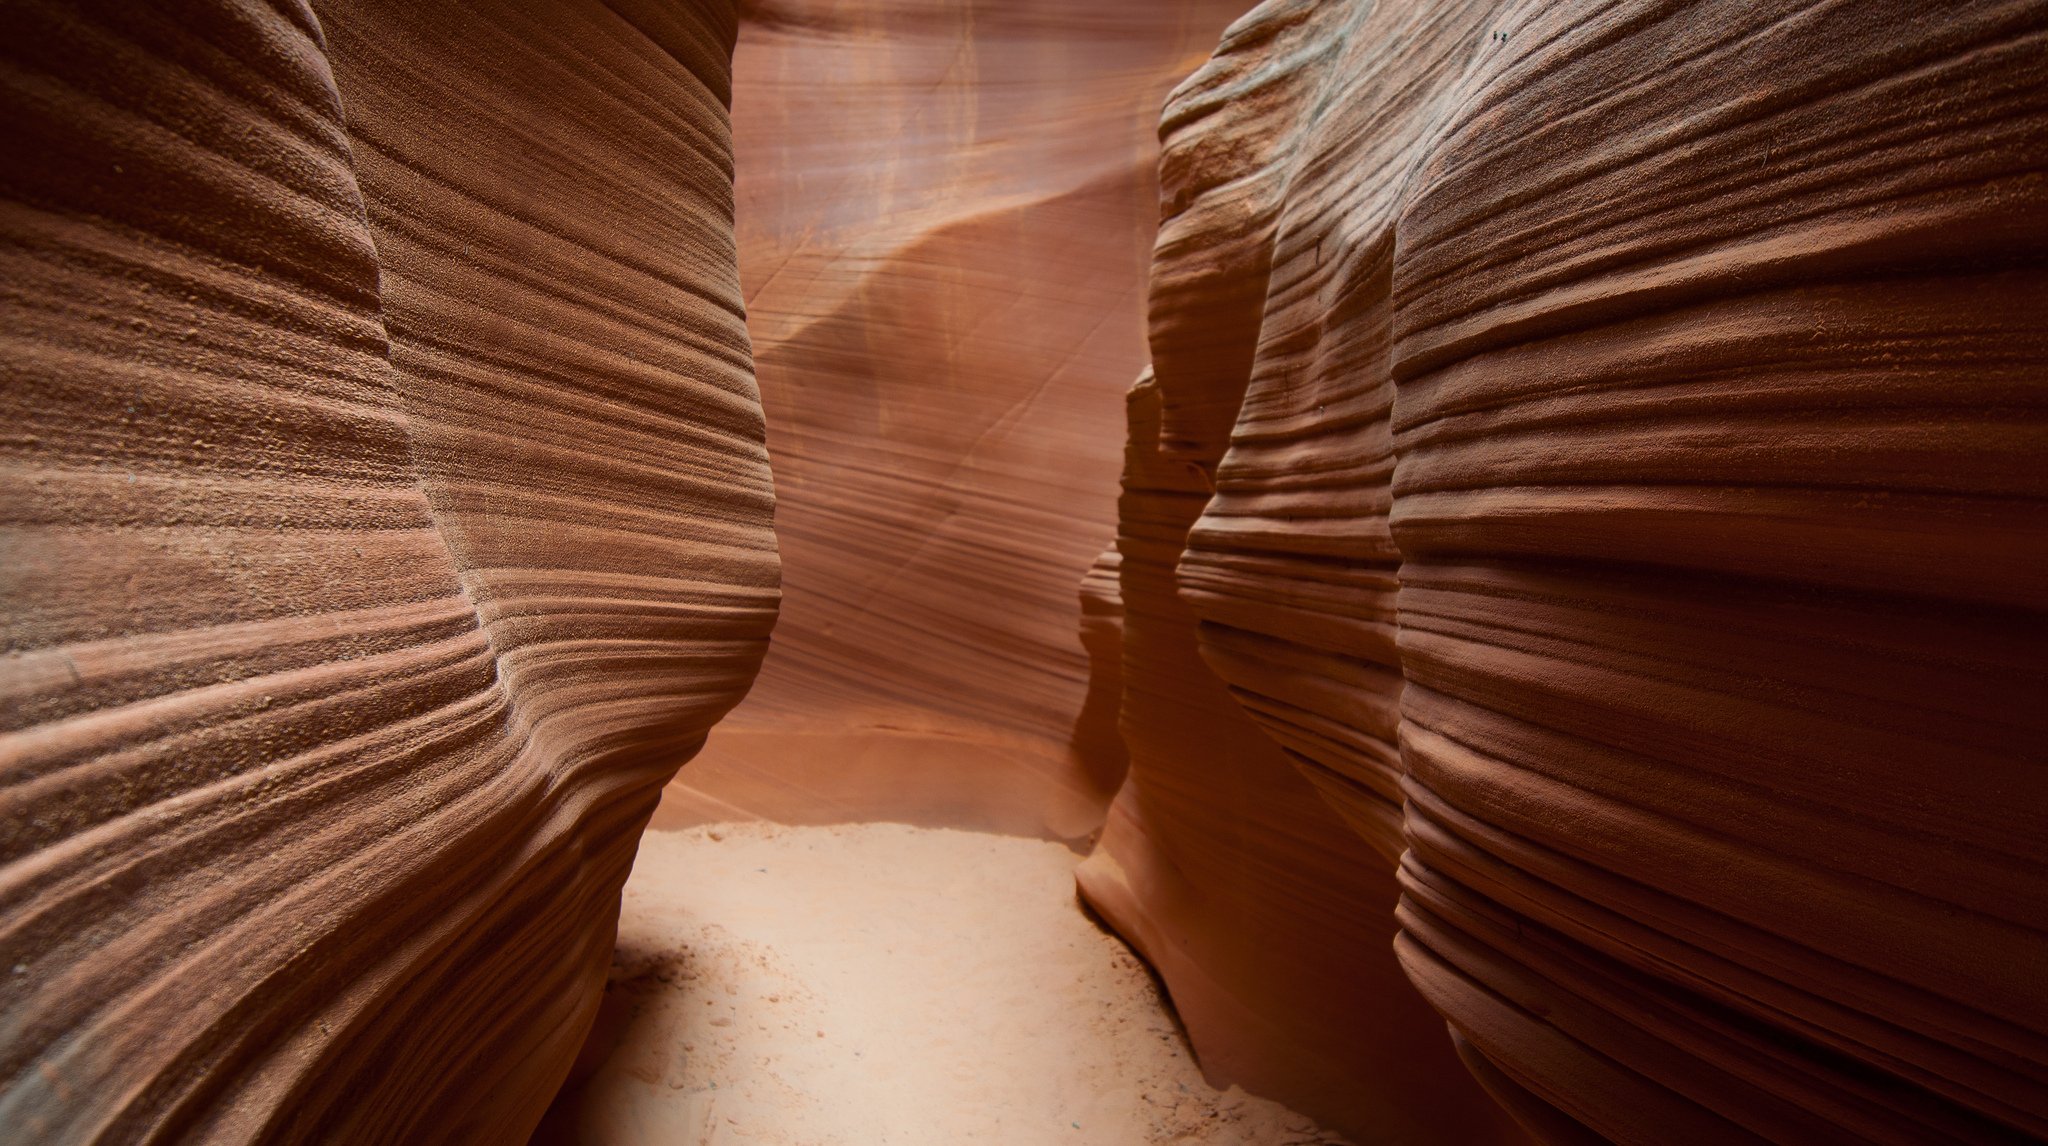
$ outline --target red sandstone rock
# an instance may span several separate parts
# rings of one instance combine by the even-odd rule
[[[1089,658],[1089,688],[1074,727],[1076,747],[1093,789],[1112,796],[1120,787],[1128,768],[1128,751],[1119,728],[1122,695],[1123,619],[1120,552],[1114,544],[1103,551],[1082,579],[1079,595],[1081,609],[1080,638]]]
[[[1392,951],[1399,794],[1392,731],[1399,681],[1392,641],[1392,564],[1383,516],[1376,531],[1341,521],[1370,506],[1374,493],[1329,481],[1290,494],[1306,511],[1226,556],[1192,526],[1212,532],[1234,503],[1218,468],[1242,406],[1249,424],[1260,399],[1246,395],[1276,284],[1274,240],[1294,211],[1380,211],[1348,193],[1360,169],[1397,180],[1401,165],[1373,155],[1317,158],[1310,136],[1320,123],[1344,142],[1399,154],[1399,126],[1414,110],[1343,89],[1344,62],[1371,57],[1388,73],[1387,86],[1428,84],[1444,64],[1427,53],[1366,52],[1349,39],[1362,14],[1341,5],[1266,5],[1231,29],[1213,59],[1177,90],[1162,117],[1162,223],[1151,284],[1152,347],[1157,375],[1134,390],[1120,535],[1125,640],[1123,725],[1132,764],[1097,853],[1080,869],[1083,892],[1158,965],[1206,1068],[1370,1141],[1473,1143],[1516,1139],[1511,1123],[1464,1076],[1436,1018],[1406,986]],[[1223,624],[1243,611],[1275,632],[1323,646],[1295,654],[1283,706],[1244,689],[1266,650]],[[1383,421],[1377,460],[1361,424],[1369,404],[1339,399],[1331,415],[1353,472],[1387,468]],[[1334,202],[1295,198],[1289,188],[1319,175],[1340,185]],[[1376,784],[1377,806],[1317,799],[1318,787],[1347,791]],[[1299,348],[1269,371],[1295,383],[1313,360]],[[1352,385],[1370,345],[1327,363]],[[1440,18],[1443,39],[1458,39],[1459,16]],[[1282,456],[1268,464],[1283,473],[1309,459]],[[1276,712],[1300,712],[1298,731],[1273,720]],[[1354,292],[1338,314],[1371,303]],[[1331,299],[1308,290],[1301,311]],[[1342,766],[1296,768],[1324,756]]]
[[[1146,376],[1130,394],[1132,444],[1125,474],[1120,537],[1124,646],[1121,726],[1130,750],[1129,777],[1115,800],[1099,846],[1077,872],[1083,895],[1160,971],[1208,1076],[1277,1098],[1362,1141],[1473,1143],[1515,1140],[1511,1125],[1466,1077],[1446,1043],[1441,1023],[1408,986],[1393,956],[1395,885],[1391,867],[1318,798],[1314,788],[1246,715],[1198,655],[1195,618],[1174,592],[1173,562],[1209,492],[1202,469],[1156,448],[1162,387]]]
[[[1483,72],[1484,93],[1448,124],[1404,206],[1394,281],[1395,536],[1405,556],[1401,605],[1410,832],[1403,959],[1474,1046],[1520,1084],[1617,1141],[2003,1141],[2048,1135],[2048,882],[2048,781],[2041,768],[2048,419],[2042,383],[2048,298],[2048,7],[1968,3],[1916,20],[1892,4],[1790,5],[1741,5],[1720,17],[1530,10]],[[1479,234],[1488,236],[1485,275],[1464,266]],[[1505,172],[1540,194],[1506,193]]]
[[[1138,361],[1134,259],[1150,213],[1150,107],[1231,5],[758,5],[738,69],[744,217],[733,239],[725,70],[735,19],[718,4],[563,3],[496,11],[367,1],[259,13],[226,6],[15,5],[0,15],[0,281],[7,649],[0,673],[0,1127],[35,1140],[518,1141],[568,1065],[602,978],[619,884],[658,787],[747,683],[777,599],[770,491],[733,258],[740,256],[784,480],[792,607],[768,688],[676,810],[905,818],[1077,836],[1123,768],[1100,704],[1117,695],[1131,763],[1083,889],[1160,967],[1208,1069],[1376,1140],[1482,1142],[1514,1137],[1452,1053],[1534,1134],[1555,1142],[2001,1142],[2048,1137],[2042,661],[2047,66],[2042,4],[1699,4],[1271,2],[1240,24],[1167,110],[1149,319],[1155,375],[1133,391],[1118,542],[1083,587],[1088,700],[1069,587],[1105,532],[1110,455],[1095,421]]]
[[[1544,1138],[1630,1142],[2009,1142],[2048,1135],[2048,909],[2048,789],[2040,770],[2044,569],[2043,244],[2048,237],[2048,10],[2039,5],[1952,4],[1936,19],[1894,4],[1420,4],[1267,3],[1169,105],[1152,316],[1159,412],[1135,418],[1125,506],[1126,707],[1136,831],[1106,836],[1107,861],[1233,847],[1264,862],[1281,853],[1244,835],[1287,799],[1255,787],[1217,793],[1253,753],[1186,726],[1220,689],[1140,642],[1196,637],[1165,599],[1175,588],[1216,677],[1387,862],[1403,848],[1400,957],[1483,1081]],[[1176,940],[1241,923],[1191,880]],[[1170,914],[1158,892],[1109,885],[1139,922]],[[1232,974],[1214,955],[1179,972],[1186,983]]]
[[[349,3],[271,10],[198,3],[9,5],[0,16],[0,284],[7,649],[0,667],[0,1136],[22,1141],[521,1141],[575,1054],[605,973],[619,888],[661,785],[751,678],[777,601],[771,494],[734,263],[724,84],[734,19],[721,5],[549,4],[483,15],[454,5]]]
[[[1095,828],[1121,774],[1121,754],[1097,713],[1080,718],[1089,670],[1075,635],[1073,582],[1114,529],[1122,393],[1144,360],[1143,291],[1155,209],[1157,110],[1171,86],[1196,65],[1247,0],[897,0],[857,4],[783,0],[750,8],[734,63],[741,263],[779,490],[776,528],[785,559],[786,601],[760,684],[670,790],[661,824],[750,816],[805,823],[878,818],[1076,838]]]

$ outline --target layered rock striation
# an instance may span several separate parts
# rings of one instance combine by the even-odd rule
[[[1253,751],[1151,711],[1161,698],[1229,695],[1372,848],[1371,866],[1400,869],[1399,958],[1480,1078],[1532,1129],[1553,1142],[1998,1142],[2048,1135],[2044,778],[2041,771],[2044,497],[2044,237],[2048,237],[2048,13],[2039,4],[1954,4],[1938,20],[1892,4],[1308,4],[1274,0],[1243,20],[1168,106],[1151,314],[1155,382],[1140,388],[1124,502],[1125,704],[1133,773],[1118,803],[1144,831],[1108,834],[1100,867],[1175,866],[1224,845],[1267,862],[1285,853],[1245,838],[1296,798],[1284,785],[1251,786]],[[1165,937],[1183,948],[1258,919],[1221,896],[1235,872],[1195,879]],[[1250,991],[1251,974],[1218,958],[1166,975],[1176,994]],[[1165,911],[1104,881],[1111,904],[1158,920]],[[1162,635],[1200,648],[1201,664],[1152,654]],[[1301,929],[1273,923],[1266,940],[1285,947]]]
[[[1144,282],[1154,223],[1157,109],[1172,85],[1198,64],[1247,1],[909,0],[856,4],[779,0],[747,7],[734,64],[740,259],[779,489],[777,529],[785,560],[785,606],[759,685],[671,790],[663,824],[759,816],[793,823],[885,819],[1075,839],[1093,830],[1121,775],[1121,750],[1097,713],[1081,718],[1088,664],[1074,637],[1074,579],[1114,533],[1122,393],[1144,361]]]
[[[1663,20],[1655,10],[1517,12],[1493,92],[1448,126],[1400,221],[1415,257],[1396,261],[1394,534],[1401,548],[1408,816],[1404,955],[1417,981],[1481,1053],[1527,1090],[1615,1141],[2007,1141],[2048,1135],[2048,982],[2036,972],[2048,956],[2048,783],[2041,754],[2048,430],[2041,311],[2048,298],[2048,8],[1957,4],[1933,22],[1867,2],[1814,9],[1775,3]],[[1462,266],[1480,233],[1491,235],[1485,276]],[[1506,171],[1545,193],[1519,197],[1500,188]]]
[[[0,15],[0,260],[5,636],[0,695],[0,1126],[25,1142],[523,1141],[579,1046],[605,976],[619,891],[662,784],[752,678],[778,599],[772,497],[735,266],[725,85],[735,18],[721,3],[526,5],[485,14],[453,4],[239,5],[196,1],[171,5],[16,4]]]
[[[1513,1141],[1512,1126],[1458,1065],[1438,1017],[1409,986],[1393,956],[1395,885],[1392,867],[1338,817],[1200,659],[1196,618],[1175,592],[1174,564],[1209,493],[1203,470],[1159,448],[1164,385],[1147,374],[1130,393],[1132,439],[1125,472],[1119,536],[1123,687],[1119,720],[1130,762],[1097,847],[1076,873],[1083,897],[1158,969],[1208,1077],[1278,1099],[1355,1139],[1447,1144]]]
[[[2010,1143],[2048,1138],[2048,783],[2042,776],[2048,457],[2048,10],[2038,1],[1803,3],[1267,0],[1154,112],[1242,3],[753,3],[612,0],[511,5],[17,3],[0,12],[0,546],[0,1128],[31,1141],[521,1141],[570,1064],[604,981],[620,887],[663,785],[753,679],[780,596],[767,426],[781,470],[788,615],[757,700],[672,797],[671,818],[896,819],[1078,839],[1105,823],[1081,889],[1159,967],[1210,1075],[1287,1101],[1362,1140],[1459,1143],[1548,1142]]]

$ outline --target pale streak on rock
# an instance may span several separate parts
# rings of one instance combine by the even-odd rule
[[[492,16],[441,4],[254,7],[194,3],[9,5],[1,19],[0,279],[7,657],[0,664],[0,1126],[36,1142],[522,1141],[569,1065],[603,983],[620,885],[661,785],[752,678],[777,602],[770,489],[734,263],[724,83],[735,17],[722,5],[551,4]]]

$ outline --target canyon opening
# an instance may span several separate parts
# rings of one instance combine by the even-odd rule
[[[2048,1142],[2048,2],[1853,0],[14,0],[0,9],[0,1143],[1424,1146]]]

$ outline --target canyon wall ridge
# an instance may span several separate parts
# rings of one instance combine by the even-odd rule
[[[1206,997],[1217,1014],[1270,988],[1254,947],[1312,943],[1301,920],[1230,894],[1246,877],[1218,849],[1275,863],[1272,890],[1325,857],[1283,850],[1295,796],[1262,776],[1281,753],[1357,833],[1375,870],[1399,877],[1397,957],[1481,1081],[1533,1132],[1552,1142],[2019,1142],[2047,1136],[2048,780],[2043,773],[2048,361],[2048,6],[1896,3],[1267,3],[1232,27],[1215,58],[1176,92],[1163,116],[1162,224],[1150,291],[1153,374],[1134,391],[1122,518],[1123,713],[1132,771],[1083,886],[1155,959],[1184,1009]],[[1325,1016],[1270,998],[1259,1014],[1335,1046]],[[1363,967],[1388,951],[1376,919],[1342,935]],[[1214,1047],[1259,1037],[1248,1016],[1209,1024]],[[1381,1033],[1355,1027],[1354,1062]],[[1394,909],[1380,887],[1358,909]]]
[[[34,1142],[523,1142],[577,1052],[606,974],[620,889],[661,786],[745,689],[764,651],[778,596],[770,478],[735,261],[727,100],[735,14],[723,3],[544,3],[478,10],[453,3],[21,3],[0,10],[0,262],[5,649],[0,681],[0,1128]]]

